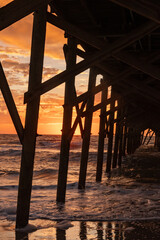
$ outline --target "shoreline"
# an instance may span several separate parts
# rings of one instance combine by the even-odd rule
[[[26,239],[31,240],[39,239],[62,240],[87,240],[91,239],[102,240],[113,240],[111,239],[118,240],[145,240],[143,239],[151,240],[155,240],[160,238],[160,220],[146,220],[136,221],[134,220],[126,221],[70,221],[65,220],[56,222],[57,221],[41,220],[38,219],[30,221],[30,227],[37,226],[37,231],[30,232],[32,228],[28,228],[27,232],[19,231],[15,231],[13,223],[10,226],[8,221],[8,225],[5,220],[0,228],[0,239],[4,239],[8,240],[9,239],[22,240]]]

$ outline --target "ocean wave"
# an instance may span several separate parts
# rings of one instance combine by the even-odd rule
[[[0,170],[0,176],[5,176],[9,175],[14,176],[18,176],[19,174],[19,172],[18,171],[8,170]]]
[[[44,142],[38,142],[38,147],[49,148],[58,148],[59,150],[60,146],[60,142],[46,141],[42,141]]]
[[[17,190],[18,189],[18,185],[3,185],[5,186],[0,186],[0,190]]]
[[[48,169],[43,169],[35,171],[34,172],[34,178],[37,179],[43,178],[47,178],[54,177],[52,176],[57,174],[57,169],[46,168]]]
[[[1,148],[0,155],[1,156],[17,156],[21,155],[21,150],[17,150],[13,149],[4,150],[4,152]]]

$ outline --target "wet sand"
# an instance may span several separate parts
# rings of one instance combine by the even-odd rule
[[[3,223],[0,230],[0,239],[6,240],[10,239],[23,240],[29,239],[28,240],[44,239],[43,240],[47,239],[54,240],[94,240],[92,239],[101,240],[156,240],[160,239],[160,220],[137,221],[125,222],[117,221],[119,222],[94,222],[76,221],[70,222],[70,225],[68,226],[64,224],[64,226],[59,228],[55,226],[58,224],[55,222],[50,223],[43,220],[44,224],[52,224],[52,227],[44,227],[35,231],[31,233],[19,232],[14,232],[14,226],[12,225],[9,226],[7,223]],[[31,221],[31,223],[36,222],[36,221]],[[41,224],[42,226],[42,221]]]

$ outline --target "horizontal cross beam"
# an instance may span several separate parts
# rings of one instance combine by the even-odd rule
[[[118,5],[131,10],[137,13],[138,14],[150,19],[160,24],[160,13],[159,15],[160,9],[160,3],[153,3],[153,1],[147,0],[127,0],[108,0]]]
[[[21,122],[21,120],[16,107],[13,97],[11,92],[6,78],[1,63],[0,64],[0,89],[4,98],[6,104],[12,120],[14,124],[16,130],[21,143],[23,142],[23,137],[24,131],[23,126]]]
[[[88,58],[87,59],[80,62],[75,65],[72,70],[66,70],[52,78],[47,81],[43,83],[33,91],[30,91],[26,93],[24,99],[25,103],[29,101],[35,97],[43,94],[58,86],[68,80],[70,77],[75,76],[84,71],[90,67],[98,62],[102,61],[107,58],[114,54],[115,54],[124,48],[130,45],[139,39],[148,34],[159,27],[155,23],[151,22],[148,22],[138,27],[127,34],[113,43],[108,44],[107,43],[105,48],[93,54]]]
[[[52,0],[15,0],[17,1],[13,1],[0,9],[0,30],[2,30],[14,23],[28,15],[43,6],[44,2],[48,3]]]

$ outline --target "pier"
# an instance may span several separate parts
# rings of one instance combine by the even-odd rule
[[[160,3],[156,0],[152,1],[146,0],[52,0],[15,0],[0,9],[0,31],[32,13],[34,14],[30,63],[28,90],[24,95],[24,103],[26,107],[25,125],[23,126],[3,68],[0,62],[0,88],[8,110],[22,146],[22,152],[17,207],[16,228],[22,228],[28,224],[34,165],[38,121],[40,102],[40,97],[65,82],[65,90],[63,110],[63,121],[61,143],[56,202],[65,203],[69,158],[70,144],[76,129],[79,125],[82,139],[82,147],[79,174],[78,189],[85,189],[91,131],[94,113],[100,110],[99,121],[99,134],[97,154],[97,165],[95,181],[101,182],[104,171],[108,173],[114,168],[121,167],[123,157],[127,154],[133,154],[137,148],[144,144],[148,144],[152,137],[155,136],[155,146],[160,150],[160,67]],[[46,32],[46,23],[51,24],[64,31],[64,37],[67,41],[63,48],[66,65],[66,69],[42,83],[42,77]],[[75,85],[75,77],[85,71],[89,69],[87,91],[78,96]],[[104,141],[106,137],[108,142],[107,159],[104,159]],[[95,104],[95,98],[96,93],[101,93],[101,103]],[[73,122],[73,110],[75,106],[77,116]],[[100,83],[96,85],[96,81],[99,74],[101,78]],[[78,62],[77,57],[83,60]]]

